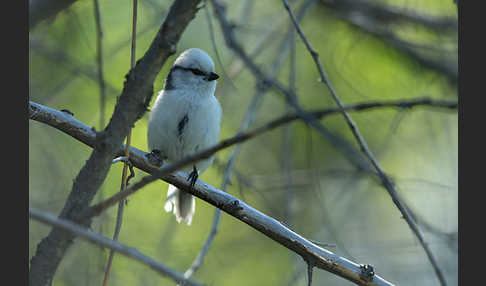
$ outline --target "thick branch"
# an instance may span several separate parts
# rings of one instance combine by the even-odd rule
[[[112,250],[124,255],[148,266],[162,275],[171,279],[179,283],[183,282],[186,285],[198,286],[202,284],[186,279],[183,275],[147,256],[141,253],[137,249],[125,245],[116,241],[107,238],[71,222],[66,220],[60,219],[51,214],[45,213],[41,211],[33,209],[29,209],[29,217],[51,226],[65,230],[76,236],[95,244]]]
[[[317,246],[306,240],[302,243],[299,235],[300,244],[295,242],[295,234],[273,219],[268,217],[231,196],[205,183],[198,181],[194,190],[188,187],[186,179],[188,175],[180,172],[162,176],[164,180],[220,208],[255,228],[289,248],[304,256],[309,256],[317,255],[313,252],[309,254],[309,250]],[[96,132],[67,113],[49,108],[36,103],[30,102],[29,107],[29,115],[30,119],[45,123],[58,129],[91,147],[95,146],[96,140]],[[285,116],[253,130],[223,141],[214,147],[197,154],[181,163],[174,163],[179,166],[210,156],[217,151],[249,139],[289,122],[299,119],[298,115],[293,114]],[[344,108],[348,110],[366,110],[375,107],[393,106],[398,107],[410,107],[422,104],[450,108],[457,108],[457,103],[437,102],[425,99],[420,100],[395,102],[359,104]],[[150,176],[128,188],[125,192],[120,193],[89,209],[90,211],[83,213],[88,217],[96,214],[133,193],[135,188],[155,180],[158,177]],[[130,151],[130,158],[134,166],[151,174],[161,174],[165,171],[173,169],[175,165],[169,165],[159,170],[146,163],[144,152],[131,146]],[[347,262],[343,262],[345,266],[327,265],[323,262],[320,268],[331,268],[331,272],[336,273],[350,280],[354,281],[357,268],[349,266]],[[340,109],[329,109],[313,112],[314,116],[321,118],[328,115],[340,113]],[[116,155],[124,155],[123,146],[119,146]],[[350,272],[340,267],[351,267]],[[238,202],[236,207],[234,202]]]
[[[198,10],[197,5],[201,2],[194,0],[180,0],[174,2],[165,20],[148,50],[126,77],[123,90],[109,123],[104,131],[96,134],[96,138],[91,139],[95,142],[93,151],[86,163],[80,171],[75,180],[71,191],[59,217],[86,226],[90,225],[90,220],[81,220],[78,215],[88,207],[109,171],[112,160],[122,146],[122,142],[135,122],[143,115],[147,108],[153,93],[153,83],[157,74],[169,56],[175,53],[175,46],[183,32]],[[35,254],[32,258],[29,276],[30,285],[50,285],[55,272],[67,249],[71,245],[74,238],[72,234],[53,229],[46,238],[42,240],[38,246]]]

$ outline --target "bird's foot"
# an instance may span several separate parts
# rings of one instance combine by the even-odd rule
[[[114,164],[120,162],[124,162],[128,166],[130,171],[130,175],[126,178],[126,186],[130,185],[129,184],[130,179],[132,179],[135,175],[133,164],[127,156],[120,156],[122,157],[118,157],[113,160],[112,159],[112,164]]]
[[[162,156],[161,155],[161,151],[155,149],[145,155],[146,158],[148,163],[155,166],[159,167],[162,166],[163,162]]]
[[[195,166],[193,166],[193,170],[189,175],[187,179],[187,180],[191,182],[190,183],[191,188],[193,188],[198,178],[198,172]]]

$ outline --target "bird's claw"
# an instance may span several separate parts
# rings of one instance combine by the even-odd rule
[[[114,164],[119,162],[123,162],[127,164],[128,166],[133,167],[133,164],[127,156],[120,156],[122,157],[118,157],[112,160],[112,164]]]
[[[198,178],[198,172],[195,166],[193,166],[193,170],[189,175],[187,179],[187,180],[191,182],[190,183],[191,188],[193,188]]]
[[[160,150],[152,150],[151,152],[146,154],[145,156],[149,164],[159,167],[161,166],[163,162]]]

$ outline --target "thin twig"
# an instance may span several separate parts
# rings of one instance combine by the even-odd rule
[[[211,41],[216,58],[217,62],[218,62],[223,74],[224,78],[228,79],[230,83],[233,88],[236,88],[232,80],[228,75],[224,64],[223,64],[219,53],[218,50],[214,33],[214,30],[212,22],[212,18],[207,4],[205,0],[204,8],[205,12],[206,20],[208,24],[208,27]]]
[[[101,21],[101,16],[99,2],[98,0],[93,0],[95,22],[96,26],[96,58],[98,78],[98,83],[100,94],[100,116],[99,129],[101,130],[104,128],[105,124],[106,95],[106,88],[103,70],[104,65],[103,56],[103,31]],[[100,186],[99,195],[102,200],[105,199],[103,195],[103,187]],[[99,227],[99,232],[103,234],[103,223],[100,222]],[[104,263],[104,256],[102,252],[100,260]],[[90,284],[89,280],[87,284]]]
[[[257,84],[268,85],[277,90],[280,94],[284,95],[286,100],[308,125],[317,131],[320,135],[331,143],[336,149],[344,154],[346,159],[347,159],[360,170],[370,170],[369,163],[363,159],[361,154],[343,138],[332,133],[319,122],[312,115],[305,112],[296,99],[297,98],[295,94],[279,81],[275,78],[270,77],[262,71],[259,67],[246,53],[242,47],[235,38],[233,34],[233,28],[226,17],[226,7],[218,1],[214,0],[211,0],[216,16],[219,21],[224,38],[228,47],[233,50],[249,69],[257,82]],[[309,5],[315,3],[315,1],[308,1]]]
[[[215,211],[211,230],[200,252],[188,270],[184,274],[185,278],[190,278],[199,268],[203,262],[211,244],[217,232],[221,216],[221,210],[217,208]],[[263,86],[257,85],[257,90],[241,123],[238,133],[245,132],[252,123],[255,117],[255,114],[261,105],[262,98],[268,90],[268,88]],[[223,181],[222,181],[220,189],[226,192],[226,188],[230,181],[230,176],[239,153],[241,144],[237,144],[233,150],[224,169]],[[282,51],[276,58],[272,71],[272,76],[276,75],[282,62],[280,59],[280,55],[285,53],[287,46],[287,41],[284,41],[281,51]]]
[[[393,7],[388,7],[381,4],[378,5],[368,1],[345,0],[339,1],[321,1],[328,7],[336,10],[339,16],[356,27],[366,32],[377,36],[384,41],[390,44],[391,46],[416,60],[424,66],[434,70],[445,75],[452,83],[457,84],[458,78],[457,59],[449,61],[436,57],[441,54],[434,51],[433,56],[429,56],[417,50],[419,47],[423,50],[430,51],[438,48],[433,45],[428,45],[424,47],[417,46],[417,44],[402,39],[390,30],[387,21],[404,19],[416,22],[422,22],[429,26],[441,27],[451,31],[457,30],[457,20],[449,19],[434,19],[430,16],[421,15],[416,17],[409,15],[406,16],[405,12],[394,11]],[[379,18],[376,14],[382,14]],[[452,35],[458,33],[454,31]]]
[[[389,25],[398,22],[410,23],[420,25],[424,27],[442,32],[453,31],[457,31],[458,27],[458,21],[452,17],[448,16],[437,16],[430,14],[424,14],[414,10],[400,7],[393,5],[367,0],[351,0],[329,1],[321,0],[322,3],[328,7],[335,9],[341,12],[352,13],[358,12],[360,14],[374,19],[384,25]]]
[[[362,151],[372,164],[378,173],[383,185],[408,224],[412,231],[418,239],[425,251],[430,261],[441,284],[442,285],[446,285],[445,279],[440,269],[436,260],[411,216],[395,189],[394,185],[388,175],[384,172],[369,148],[366,142],[360,133],[356,124],[346,111],[344,110],[344,106],[337,93],[330,82],[318,58],[318,54],[312,47],[300,28],[299,24],[296,20],[292,10],[286,0],[282,0],[284,6],[288,12],[300,37],[311,55],[316,65],[322,81],[329,89],[334,100],[342,110],[343,115]]]
[[[315,259],[315,266],[337,274],[360,285],[392,285],[376,275],[371,283],[361,281],[360,275],[361,271],[359,265],[325,250],[293,232],[277,221],[265,215],[232,196],[201,181],[196,182],[195,188],[190,188],[186,179],[188,175],[182,172],[165,175],[164,180],[204,200],[246,223],[271,238],[302,256]],[[96,133],[91,129],[69,115],[31,102],[29,106],[29,113],[30,119],[37,120],[51,125],[91,146],[95,144]],[[119,193],[108,202],[101,203],[101,211],[123,199],[120,194],[124,195],[132,194],[139,188],[154,180],[164,172],[164,167],[160,170],[148,165],[145,159],[146,153],[131,146],[131,156],[134,166],[151,174],[128,188],[125,192]],[[260,127],[250,132],[238,135],[231,140],[227,140],[220,148],[224,148],[251,138],[251,134],[255,134],[255,130],[260,130],[260,135],[263,131]],[[283,120],[272,121],[270,127],[274,128],[283,122],[291,122],[292,116],[285,116]],[[326,115],[339,113],[341,109],[332,109],[332,113],[328,110],[315,115]],[[100,204],[91,207],[91,211],[87,212],[90,216],[100,214],[96,210]],[[201,158],[208,156],[218,148],[205,151]],[[299,119],[298,115],[294,115],[293,120]],[[118,153],[123,153],[121,148]],[[165,171],[171,169],[165,167]]]
[[[133,0],[132,13],[132,22],[131,45],[131,54],[130,69],[133,69],[135,65],[136,37],[137,10],[138,0]],[[125,204],[125,200],[121,200],[118,205],[116,220],[115,230],[113,236],[113,240],[117,241],[122,226],[123,216]],[[104,286],[108,285],[109,276],[115,252],[114,250],[110,250],[109,256],[105,272],[103,284]],[[127,173],[129,164],[125,161],[122,171],[121,185],[120,192],[125,191],[128,181]],[[131,136],[132,132],[131,128],[130,128],[126,138],[125,151],[125,155],[128,162],[130,159],[130,152]],[[132,177],[133,173],[129,176]]]
[[[109,172],[113,158],[117,155],[121,155],[120,148],[130,129],[145,113],[152,97],[154,80],[169,57],[175,53],[177,44],[183,33],[196,14],[201,0],[179,0],[173,2],[165,19],[147,50],[137,63],[135,67],[126,74],[123,90],[115,106],[114,111],[105,129],[94,137],[87,140],[94,140],[93,150],[88,159],[76,176],[67,199],[60,214],[60,218],[73,221],[75,223],[87,226],[91,225],[91,221],[80,218],[79,214],[89,206]],[[58,267],[67,251],[73,242],[73,235],[67,232],[54,229],[42,239],[30,261],[29,282],[31,286],[44,286],[50,284]]]
[[[57,65],[60,65],[67,69],[72,75],[72,76],[63,81],[59,86],[64,86],[68,84],[71,80],[77,76],[86,76],[90,80],[98,84],[99,82],[99,74],[93,71],[94,67],[83,62],[79,61],[72,57],[67,54],[63,49],[55,47],[49,47],[43,43],[38,39],[29,39],[29,44],[32,51],[37,53],[49,61]],[[110,93],[119,93],[119,88],[116,87],[105,81],[104,83],[106,91]],[[49,96],[53,96],[51,93]],[[57,88],[58,90],[61,88]]]
[[[105,122],[105,114],[106,96],[106,92],[104,76],[103,71],[103,33],[101,23],[101,18],[99,4],[99,0],[94,0],[94,10],[97,35],[97,47],[96,52],[97,58],[98,78],[100,93],[100,124],[99,126],[100,130],[104,128]]]
[[[313,265],[309,262],[307,262],[307,270],[308,282],[308,286],[312,286],[313,269]]]
[[[39,121],[50,125],[70,135],[84,143],[90,146],[94,146],[96,141],[96,133],[90,127],[85,125],[66,113],[32,102],[29,102],[29,115],[30,119]],[[163,176],[168,174],[194,162],[211,156],[218,151],[253,138],[266,132],[270,131],[287,123],[300,119],[299,114],[288,114],[269,122],[262,126],[247,132],[240,133],[233,137],[222,141],[214,146],[166,166],[156,170],[158,175]],[[341,113],[342,110],[349,111],[365,111],[377,108],[391,107],[400,108],[411,108],[419,106],[423,106],[437,108],[440,110],[445,109],[456,110],[458,106],[457,101],[434,100],[429,98],[421,98],[410,100],[384,101],[361,103],[347,106],[343,108],[332,108],[309,112],[307,112],[313,116],[321,119],[327,116]],[[145,161],[145,157],[138,149],[131,147],[130,156],[135,167],[140,168],[140,164]],[[104,209],[103,205],[117,202],[129,195],[128,190],[135,186],[131,186],[127,191],[126,196],[119,193],[105,201],[96,205]],[[145,168],[144,171],[150,171],[155,168]],[[124,151],[120,150],[117,153],[121,155]],[[93,206],[89,212],[95,211]]]
[[[288,114],[272,121],[260,127],[247,132],[240,133],[233,137],[222,141],[214,146],[166,166],[159,169],[147,165],[145,158],[145,153],[133,147],[130,148],[130,157],[134,166],[157,176],[163,177],[185,166],[202,159],[210,157],[215,153],[221,150],[250,139],[290,122],[300,119],[299,115],[295,114]],[[84,143],[92,147],[96,144],[96,133],[90,127],[85,125],[66,113],[49,108],[33,102],[29,102],[29,113],[30,119],[39,121],[50,125],[70,135]],[[343,108],[343,110],[352,111],[363,111],[375,108],[391,107],[408,108],[424,105],[438,108],[457,109],[457,102],[447,101],[436,101],[426,98],[422,99],[384,102],[374,102],[351,105]],[[86,210],[84,216],[92,216],[98,214],[106,208],[120,201],[135,192],[138,183],[141,187],[157,179],[158,178],[145,178],[137,183],[127,188],[125,192],[116,194],[110,198]],[[331,108],[310,112],[314,117],[322,119],[327,116],[341,113],[342,109],[338,108]],[[123,154],[123,150],[121,149],[116,153]]]
[[[286,187],[286,205],[284,209],[284,218],[286,223],[290,226],[292,226],[293,209],[294,199],[294,192],[292,186],[293,182],[291,174],[292,155],[291,140],[292,137],[290,132],[291,130],[290,126],[292,125],[288,124],[283,127],[282,132],[282,149],[283,167],[285,175]],[[289,87],[291,91],[295,93],[296,89],[295,83],[296,81],[296,62],[295,35],[294,30],[291,25],[289,29],[291,42],[290,47],[290,55],[289,62],[290,60],[289,77]],[[286,101],[285,110],[286,114],[290,114],[291,108]]]
[[[191,285],[196,286],[201,284],[191,280],[186,279],[183,275],[168,267],[158,262],[152,258],[141,253],[137,249],[128,246],[116,241],[108,239],[108,238],[79,225],[75,224],[70,221],[58,218],[56,216],[34,209],[29,208],[29,217],[44,223],[64,230],[70,232],[76,236],[102,247],[115,251],[148,266],[163,276],[171,279],[176,282],[183,282],[187,285]]]

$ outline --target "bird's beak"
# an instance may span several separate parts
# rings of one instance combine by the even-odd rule
[[[215,80],[219,78],[219,75],[213,72],[211,72],[206,76],[206,80],[208,81],[212,81]]]

